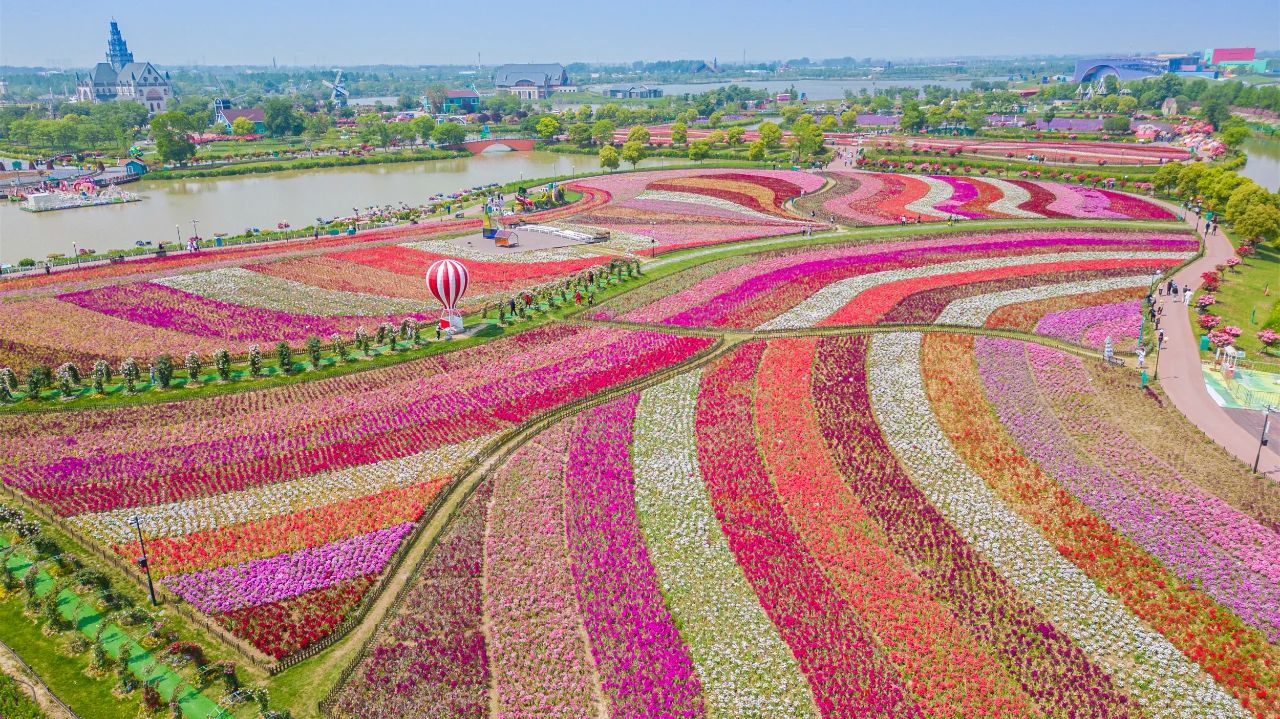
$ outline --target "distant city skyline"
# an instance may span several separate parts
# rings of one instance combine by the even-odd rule
[[[988,3],[960,4],[935,0],[895,3],[739,0],[733,3],[695,3],[673,0],[621,5],[625,11],[574,15],[569,4],[547,13],[542,5],[502,0],[479,4],[368,3],[355,6],[328,0],[277,0],[220,12],[207,5],[138,0],[119,4],[66,0],[53,13],[48,5],[0,0],[0,65],[83,68],[104,60],[108,23],[114,16],[135,55],[161,66],[208,65],[465,65],[513,62],[618,62],[718,58],[723,63],[760,62],[802,57],[929,58],[1195,51],[1210,47],[1250,46],[1269,51],[1280,47],[1280,4],[1272,0],[1238,0],[1220,13],[1206,13],[1204,3],[1176,0],[1115,3],[1111,0],[1081,0],[1066,4],[1008,4],[1000,15],[987,11]]]

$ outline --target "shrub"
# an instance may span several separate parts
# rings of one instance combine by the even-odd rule
[[[192,351],[187,354],[184,361],[184,366],[187,372],[189,382],[194,383],[199,381],[199,375],[202,368],[202,363],[200,357],[196,352]]]
[[[142,702],[144,707],[147,712],[152,713],[156,712],[160,708],[162,700],[158,691],[152,684],[146,684],[143,689]]]
[[[278,365],[281,371],[287,375],[292,373],[293,369],[292,349],[287,341],[281,341],[276,344],[275,351]]]
[[[56,375],[57,377],[57,383],[60,394],[65,398],[73,396],[77,384],[78,374],[73,365],[69,363],[65,363],[58,368]]]
[[[370,337],[365,329],[361,327],[356,329],[354,333],[354,342],[357,348],[366,356],[370,356],[371,342]]]
[[[156,383],[159,389],[168,389],[172,381],[174,370],[173,358],[168,354],[161,354],[155,359],[154,368]]]
[[[334,355],[341,361],[347,361],[349,357],[349,352],[347,344],[341,334],[335,332],[330,338],[332,343]]]
[[[136,360],[131,357],[124,359],[119,368],[119,371],[125,383],[127,392],[131,393],[135,391],[136,384],[141,376],[141,371]]]
[[[260,377],[262,372],[262,363],[263,361],[260,348],[257,344],[250,344],[248,352],[248,359],[250,375],[253,377]]]
[[[93,367],[93,390],[97,393],[102,395],[105,391],[105,385],[111,381],[112,375],[109,364],[103,360],[97,360]]]
[[[314,335],[307,337],[306,346],[307,353],[313,370],[320,368],[322,350],[322,346],[320,338]]]
[[[225,349],[218,349],[214,355],[214,366],[220,380],[224,382],[231,380],[231,360],[229,352]]]
[[[383,323],[378,325],[376,332],[375,344],[380,345],[387,344],[389,332],[388,333],[389,323]]]
[[[19,385],[16,373],[10,367],[5,367],[0,370],[0,384],[4,384],[10,391],[16,391]]]

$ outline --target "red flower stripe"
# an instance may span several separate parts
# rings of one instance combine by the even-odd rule
[[[698,457],[714,508],[731,547],[764,608],[795,655],[812,688],[817,705],[824,716],[921,716],[921,712],[904,690],[894,668],[877,655],[872,638],[853,607],[829,583],[791,524],[764,468],[756,443],[752,413],[754,376],[765,347],[762,341],[743,345],[713,365],[703,376],[697,404],[696,425]]]
[[[1011,585],[950,524],[911,482],[878,427],[868,394],[866,360],[868,339],[860,335],[819,340],[813,380],[814,398],[819,422],[836,466],[870,516],[881,527],[893,550],[913,569],[936,600],[947,605],[960,622],[1002,662],[1021,687],[1045,713],[1101,719],[1134,715],[1135,704],[1113,685],[1110,678]]]
[[[818,325],[875,324],[885,314],[911,294],[931,288],[1037,274],[1120,268],[1149,269],[1155,267],[1165,267],[1178,264],[1181,260],[1176,258],[1168,260],[1145,259],[1066,261],[997,268],[919,278],[880,285],[860,294],[841,309],[821,321]]]
[[[374,575],[365,575],[272,603],[245,608],[212,616],[217,622],[237,637],[245,638],[254,646],[268,655],[278,659],[300,650],[329,634],[359,602],[375,579]]]
[[[818,563],[875,634],[889,661],[900,671],[928,716],[1034,717],[1040,715],[1026,694],[1014,683],[1003,666],[957,620],[948,608],[933,600],[920,578],[888,547],[888,541],[833,466],[817,421],[810,392],[817,337],[770,341],[757,375],[756,426],[764,459],[794,527]]]

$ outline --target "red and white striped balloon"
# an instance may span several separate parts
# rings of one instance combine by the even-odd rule
[[[442,259],[433,263],[429,268],[426,275],[426,284],[436,299],[440,301],[446,311],[454,310],[458,301],[460,301],[468,286],[468,272],[463,264],[453,259]]]

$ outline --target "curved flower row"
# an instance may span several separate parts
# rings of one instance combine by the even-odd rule
[[[565,541],[565,464],[572,431],[571,423],[562,423],[542,434],[515,454],[495,476],[485,541],[484,611],[489,620],[487,647],[493,679],[492,699],[496,717],[563,717],[567,719],[598,715],[603,698],[590,651],[584,640],[584,629]]]
[[[694,430],[696,403],[701,373],[691,371],[643,393],[636,414],[633,454],[637,515],[667,603],[687,645],[701,680],[709,713],[714,716],[809,717],[816,713],[805,681],[790,650],[762,609],[721,531],[698,466]]]
[[[1047,314],[1038,321],[1035,328],[1037,333],[1069,341],[1089,347],[1100,348],[1104,345],[1106,338],[1112,338],[1117,349],[1129,349],[1136,345],[1142,321],[1142,303],[1139,299],[1122,302],[1069,310]]]
[[[1021,389],[997,384],[983,386],[974,352],[974,337],[935,335],[925,336],[923,353],[927,391],[940,425],[960,455],[1018,514],[1034,525],[1055,548],[1202,667],[1254,714],[1265,717],[1280,708],[1280,697],[1264,689],[1277,681],[1277,648],[1204,593],[1182,581],[1132,541],[1101,520],[1025,456],[996,417],[986,396]],[[1118,398],[1128,412],[1143,405],[1127,398]]]
[[[954,217],[985,219],[1005,217],[1034,218],[1075,218],[1153,220],[1174,220],[1174,215],[1162,206],[1148,200],[1114,191],[1054,182],[1030,180],[1007,180],[939,175],[902,175],[841,170],[825,173],[836,180],[835,186],[815,197],[823,208],[841,221],[856,224],[895,224],[905,217],[909,221],[938,221]]]
[[[170,589],[204,612],[223,612],[277,601],[359,576],[379,573],[399,544],[412,528],[412,522],[407,522],[349,539],[270,558],[189,574],[166,577],[163,581]]]
[[[158,279],[156,283],[197,296],[228,303],[299,315],[330,316],[368,316],[382,318],[393,315],[422,313],[431,310],[423,302],[406,300],[365,293],[328,289],[309,284],[267,275],[242,268],[225,268]]]
[[[1150,286],[1151,278],[1150,274],[1139,274],[1108,279],[1049,284],[978,295],[958,300],[948,305],[938,316],[935,323],[979,327],[985,326],[991,314],[1004,306],[1060,297],[1130,288],[1144,288]],[[1137,329],[1135,325],[1133,336],[1136,340]],[[1078,336],[1071,341],[1080,341]]]
[[[614,717],[699,717],[706,713],[698,674],[664,601],[636,514],[629,450],[638,395],[632,394],[584,413],[577,421],[578,433],[570,447],[566,480],[566,536],[578,598],[605,695]]]
[[[931,501],[1020,591],[1035,601],[1093,660],[1106,667],[1152,716],[1181,717],[1195,711],[1214,717],[1245,716],[1238,702],[1213,683],[1204,672],[1087,577],[1079,568],[1067,561],[965,464],[938,425],[924,390],[920,352],[921,334],[879,335],[872,341],[867,382],[878,421],[918,487],[929,496]]]

